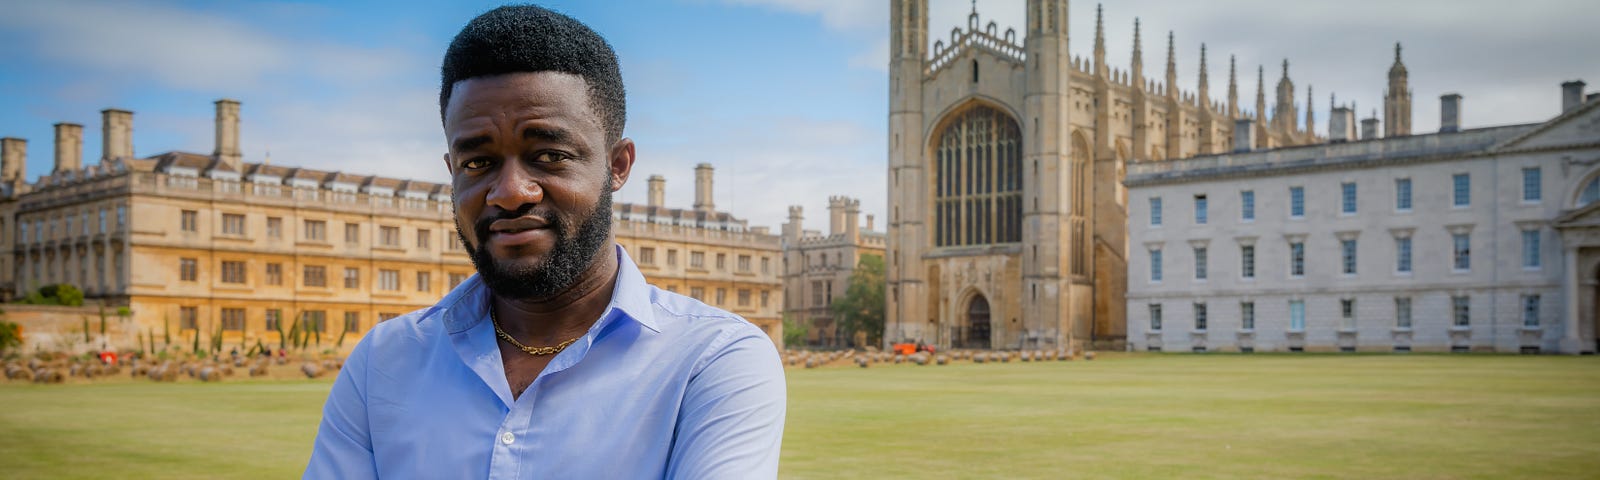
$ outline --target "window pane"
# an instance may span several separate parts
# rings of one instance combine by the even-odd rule
[[[1411,179],[1396,179],[1396,209],[1404,211],[1412,209]]]

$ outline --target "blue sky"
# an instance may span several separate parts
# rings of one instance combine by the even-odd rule
[[[497,2],[159,2],[25,1],[0,5],[0,59],[0,135],[29,139],[28,178],[49,172],[53,161],[52,123],[67,121],[85,125],[84,160],[91,164],[101,156],[99,110],[110,107],[133,110],[135,155],[147,156],[175,149],[207,153],[213,149],[212,100],[226,97],[242,101],[242,145],[247,162],[271,158],[271,163],[445,181],[436,99],[439,58],[452,35],[471,18]],[[657,0],[649,1],[558,1],[545,4],[584,21],[608,38],[620,55],[629,96],[628,135],[640,144],[635,176],[618,200],[644,202],[644,176],[666,175],[669,205],[689,206],[694,164],[707,161],[717,167],[716,205],[761,226],[778,227],[789,204],[804,205],[813,229],[822,224],[827,195],[859,196],[866,212],[884,218],[887,86],[887,2],[867,0]],[[1125,0],[1105,4],[1109,61],[1119,68],[1127,67],[1133,16],[1143,20],[1145,71],[1163,76],[1166,30],[1176,31],[1180,85],[1193,91],[1199,42],[1208,42],[1212,98],[1225,97],[1228,54],[1240,57],[1240,96],[1253,106],[1255,65],[1267,65],[1269,90],[1283,58],[1290,58],[1296,87],[1315,84],[1318,116],[1325,114],[1328,92],[1357,102],[1362,111],[1379,106],[1394,41],[1404,41],[1417,105],[1414,123],[1417,132],[1437,128],[1437,96],[1450,90],[1464,94],[1466,127],[1537,121],[1555,115],[1559,82],[1579,78],[1600,83],[1600,64],[1588,54],[1600,38],[1584,19],[1600,18],[1596,2],[1533,0],[1513,4],[1418,0],[1396,4],[1371,0],[1328,2]],[[973,7],[967,0],[932,0],[932,38],[945,38]],[[1071,4],[1072,52],[1087,56],[1092,46],[1095,3]],[[979,0],[978,11],[1004,25],[1021,25],[1023,0]]]

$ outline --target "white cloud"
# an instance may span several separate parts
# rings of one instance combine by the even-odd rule
[[[825,26],[836,31],[865,31],[880,28],[887,24],[888,14],[888,2],[855,0],[724,0],[730,4],[741,5],[764,6],[790,12],[820,16]]]
[[[48,2],[28,2],[7,6],[7,15],[0,17],[0,28],[25,33],[37,46],[36,52],[53,61],[93,70],[123,83],[131,79],[147,79],[176,88],[211,91],[234,91],[266,86],[270,81],[288,79],[302,80],[308,75],[311,80],[348,86],[366,84],[418,67],[419,61],[399,49],[355,48],[312,39],[277,35],[232,18],[159,5],[90,1],[67,4]]]

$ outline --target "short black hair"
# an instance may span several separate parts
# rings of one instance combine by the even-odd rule
[[[506,5],[482,14],[470,21],[453,39],[446,52],[441,69],[440,108],[442,122],[455,83],[466,79],[510,73],[552,71],[579,75],[586,83],[590,107],[598,117],[610,143],[620,139],[626,119],[625,94],[618,61],[614,50],[597,32],[571,17],[534,5]]]

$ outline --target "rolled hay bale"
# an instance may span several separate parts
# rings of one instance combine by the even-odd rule
[[[906,359],[903,354],[896,354],[892,360],[894,364],[899,364],[903,363]]]
[[[249,367],[248,373],[250,377],[258,377],[267,375],[268,362],[259,362]]]
[[[322,369],[316,365],[308,362],[302,364],[300,370],[308,378],[317,378],[323,373]]]
[[[972,357],[972,361],[977,364],[981,364],[986,363],[987,359],[987,355],[975,355]]]
[[[49,384],[59,384],[64,382],[65,378],[61,370],[45,367],[34,371],[33,376],[34,383]]]
[[[235,357],[232,362],[232,366],[235,368],[243,368],[246,363],[245,357]]]
[[[946,365],[949,361],[948,356],[944,354],[940,354],[935,357],[936,364],[941,366]]]
[[[816,367],[818,363],[816,359],[812,358],[807,358],[805,362],[805,368],[810,369]]]
[[[915,364],[921,366],[927,365],[929,359],[925,352],[911,355],[911,361]]]
[[[283,357],[279,356],[281,357],[276,357],[274,361],[278,365],[286,365],[288,361],[287,357]]]
[[[854,360],[857,365],[862,368],[867,368],[869,364],[867,357],[863,356],[857,356]]]
[[[1091,351],[1089,351],[1084,353],[1084,359],[1087,361],[1091,361],[1095,359],[1095,352]]]
[[[198,365],[188,362],[184,362],[180,367],[180,371],[184,374],[192,378],[198,377]]]
[[[201,382],[218,382],[222,380],[222,373],[219,367],[211,366],[206,366],[201,368],[200,368],[197,377]]]
[[[1020,355],[1020,360],[1023,362],[1031,362],[1032,358],[1032,352],[1027,351],[1023,351]]]
[[[150,370],[149,366],[141,364],[132,366],[130,369],[131,377],[132,378],[136,379],[142,376],[146,376]]]
[[[110,376],[120,374],[121,367],[113,364],[101,367],[101,373],[106,376]]]
[[[152,368],[147,375],[154,381],[159,382],[175,382],[180,372],[179,366],[175,365],[171,362],[167,362]]]
[[[85,369],[83,365],[75,363],[70,366],[68,371],[68,375],[72,377],[76,377],[84,374]]]
[[[17,365],[8,365],[5,370],[5,375],[8,380],[31,380],[32,374],[29,370]]]
[[[1009,363],[1012,359],[1012,355],[1008,354],[997,354],[1000,355],[1000,361],[1003,363]]]
[[[225,377],[233,376],[235,372],[234,367],[230,365],[225,364],[220,366],[219,370],[220,370],[222,375]]]

